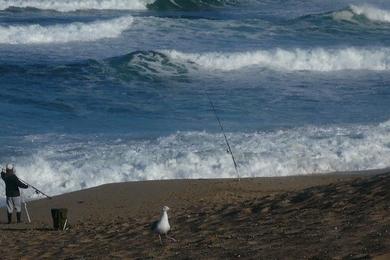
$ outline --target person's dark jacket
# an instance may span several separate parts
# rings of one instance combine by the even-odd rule
[[[1,174],[1,178],[4,180],[6,187],[6,196],[9,197],[16,197],[20,196],[20,194],[19,187],[24,189],[28,188],[28,185],[25,184],[20,181],[15,174],[11,173],[2,172]]]

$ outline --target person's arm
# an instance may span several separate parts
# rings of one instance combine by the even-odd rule
[[[26,185],[26,184],[22,182],[17,178],[17,183],[18,187],[25,189],[29,188],[28,187],[28,185]]]

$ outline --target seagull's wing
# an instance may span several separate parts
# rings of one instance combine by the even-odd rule
[[[151,229],[152,231],[156,231],[157,226],[159,221],[154,221],[151,225]]]

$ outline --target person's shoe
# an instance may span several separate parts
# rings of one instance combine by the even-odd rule
[[[21,223],[21,212],[17,212],[17,223]]]
[[[8,219],[8,224],[11,224],[12,222],[12,213],[8,213],[7,215]]]

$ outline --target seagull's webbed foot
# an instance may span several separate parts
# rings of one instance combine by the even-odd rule
[[[158,234],[161,247],[163,244],[162,239],[160,234]]]

